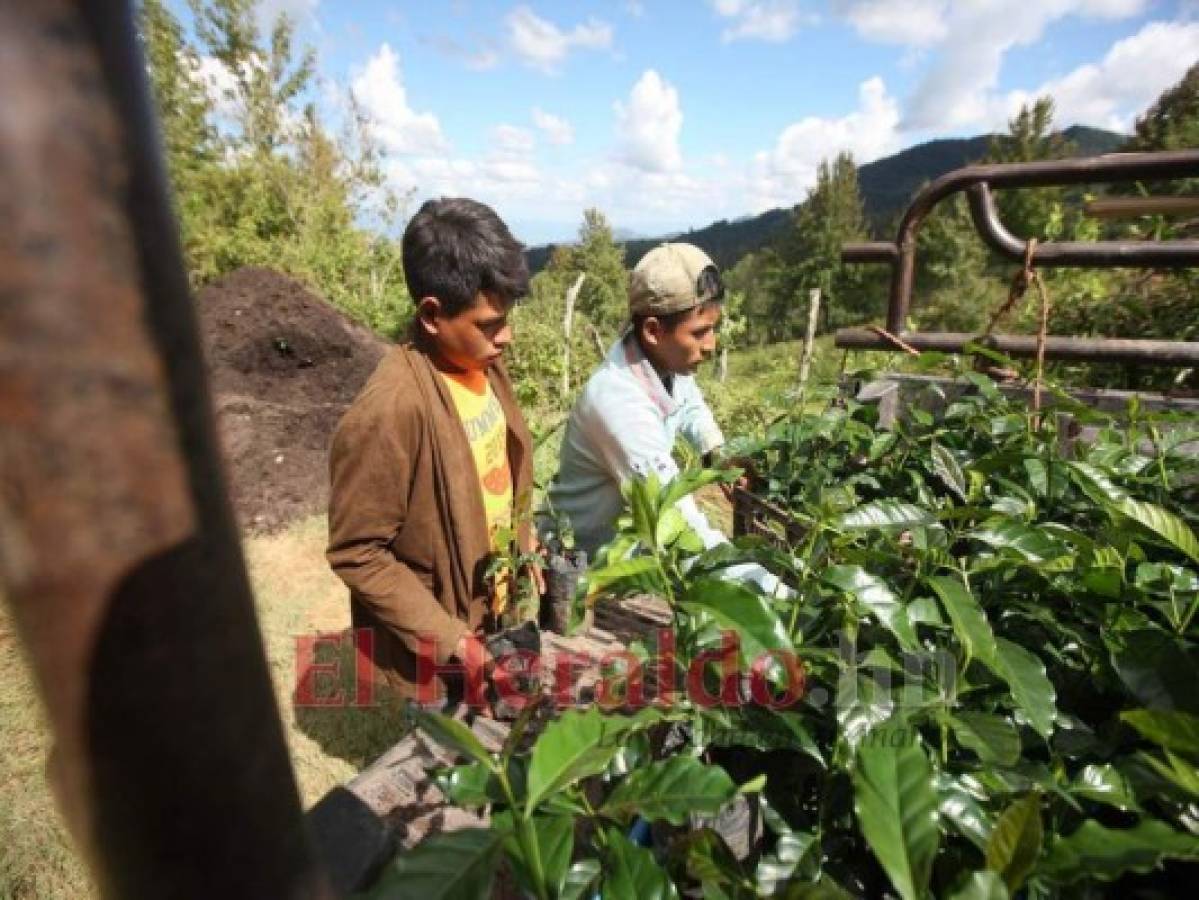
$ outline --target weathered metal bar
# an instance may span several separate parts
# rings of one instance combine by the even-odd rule
[[[893,243],[885,241],[871,242],[849,243],[842,245],[841,260],[847,263],[883,263],[894,264],[899,259],[899,251],[897,246]]]
[[[35,4],[0,0],[0,172],[0,536],[0,578],[56,740],[49,773],[57,801],[104,897],[128,898],[305,898],[330,896],[304,827],[232,514],[224,490],[203,364],[160,158],[142,59],[128,0],[46,0]]]
[[[1097,218],[1121,218],[1151,215],[1199,215],[1199,196],[1131,196],[1127,197],[1106,197],[1087,201],[1083,207],[1087,215]]]
[[[1145,241],[1127,241],[1057,242],[1039,243],[1035,246],[1032,261],[1034,265],[1060,267],[1175,267],[1199,265],[1199,240]],[[967,189],[970,211],[976,229],[987,245],[1000,254],[1014,261],[1023,262],[1026,242],[1012,235],[1000,220],[994,197],[986,183],[974,183]]]
[[[1167,367],[1181,367],[1199,364],[1199,342],[1113,339],[1049,336],[1046,340],[1046,358],[1058,360],[1116,363],[1144,363]],[[898,336],[918,350],[951,353],[961,353],[968,343],[974,343],[994,349],[1009,356],[1020,358],[1034,358],[1036,351],[1036,337],[1031,335],[993,334],[986,337],[976,334],[960,332],[905,332]],[[895,350],[894,346],[878,334],[865,328],[847,328],[836,331],[835,342],[838,348],[864,350]]]

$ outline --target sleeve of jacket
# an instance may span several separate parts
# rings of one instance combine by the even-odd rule
[[[680,431],[692,446],[701,454],[707,454],[725,443],[725,439],[698,385],[693,377],[685,377],[680,384],[681,392],[682,414],[680,424]]]
[[[634,476],[645,477],[654,472],[662,483],[668,482],[680,473],[672,454],[673,449],[661,423],[651,411],[628,401],[629,397],[607,396],[595,398],[587,407],[580,423],[593,451],[616,482],[620,483]],[[677,507],[687,522],[699,535],[708,549],[727,540],[722,532],[712,526],[690,495],[677,502]]]
[[[377,395],[359,398],[342,419],[334,435],[330,455],[329,544],[326,557],[335,572],[380,621],[395,632],[415,654],[422,635],[436,639],[438,663],[447,661],[462,635],[469,632],[468,625],[445,610],[415,572],[392,552],[391,543],[406,522],[414,452],[423,423],[414,420],[407,429],[398,427],[398,417],[407,414],[417,418],[417,410],[404,410],[395,398]]]

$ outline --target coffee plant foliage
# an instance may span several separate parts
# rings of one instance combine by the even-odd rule
[[[537,779],[536,802],[489,788],[493,763],[468,761],[474,800],[501,812],[475,842],[536,896],[574,896],[579,881],[605,896],[625,896],[629,885],[658,897],[702,889],[705,896],[1063,897],[1177,892],[1199,854],[1199,625],[1199,465],[1192,453],[1199,423],[1129,408],[1122,420],[1094,412],[1051,388],[1054,410],[1037,417],[982,376],[964,375],[965,390],[945,395],[931,388],[893,428],[879,428],[876,409],[847,401],[817,415],[794,414],[731,444],[752,478],[752,490],[792,523],[791,541],[759,534],[705,551],[674,505],[684,495],[729,475],[711,471],[627,485],[627,516],[580,590],[577,614],[630,594],[651,592],[668,600],[680,668],[719,645],[721,631],[737,633],[741,662],[788,650],[803,662],[804,698],[781,708],[751,703],[700,705],[683,692],[668,708],[609,715],[595,707],[560,718],[579,735],[587,718],[587,765],[566,778]],[[665,827],[690,820],[670,802],[689,785],[697,813],[730,801],[738,783],[755,797],[767,829],[755,856],[737,859],[718,830],[700,828],[685,838]],[[729,566],[758,563],[781,575],[788,588],[769,595],[730,574]],[[628,844],[637,817],[663,822],[667,835],[646,849]],[[561,725],[534,744],[530,767],[564,744]],[[543,877],[526,865],[536,843],[554,863]],[[611,749],[605,729],[629,729],[624,753]],[[666,727],[674,737],[668,753],[654,736]],[[706,683],[719,687],[720,668],[712,663]],[[562,821],[537,824],[551,809]]]

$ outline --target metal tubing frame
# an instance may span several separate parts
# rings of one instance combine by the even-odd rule
[[[1026,243],[1008,232],[997,215],[991,190],[1140,180],[1166,181],[1199,176],[1199,150],[1109,154],[1103,156],[1039,162],[975,165],[949,172],[929,185],[915,197],[902,218],[895,242],[845,243],[841,259],[847,263],[886,263],[892,267],[886,328],[898,336],[909,311],[915,272],[916,236],[934,205],[954,193],[967,192],[974,225],[988,245],[1011,260],[1023,261]],[[1050,242],[1037,244],[1032,260],[1034,265],[1059,266],[1177,267],[1199,265],[1199,240],[1162,241]],[[870,349],[888,349],[889,343],[875,334]],[[1134,350],[1134,361],[1162,364],[1159,358],[1139,357]],[[838,331],[837,346],[845,346]],[[908,343],[913,334],[902,335]],[[1058,358],[1047,350],[1047,358]]]

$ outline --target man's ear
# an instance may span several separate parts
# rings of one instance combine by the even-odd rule
[[[431,296],[421,298],[417,306],[417,317],[421,327],[425,333],[431,336],[436,335],[439,330],[438,318],[442,309],[440,301],[436,298]]]
[[[641,338],[646,344],[656,347],[660,342],[664,331],[662,323],[659,319],[653,316],[649,316],[643,320],[641,327]]]

